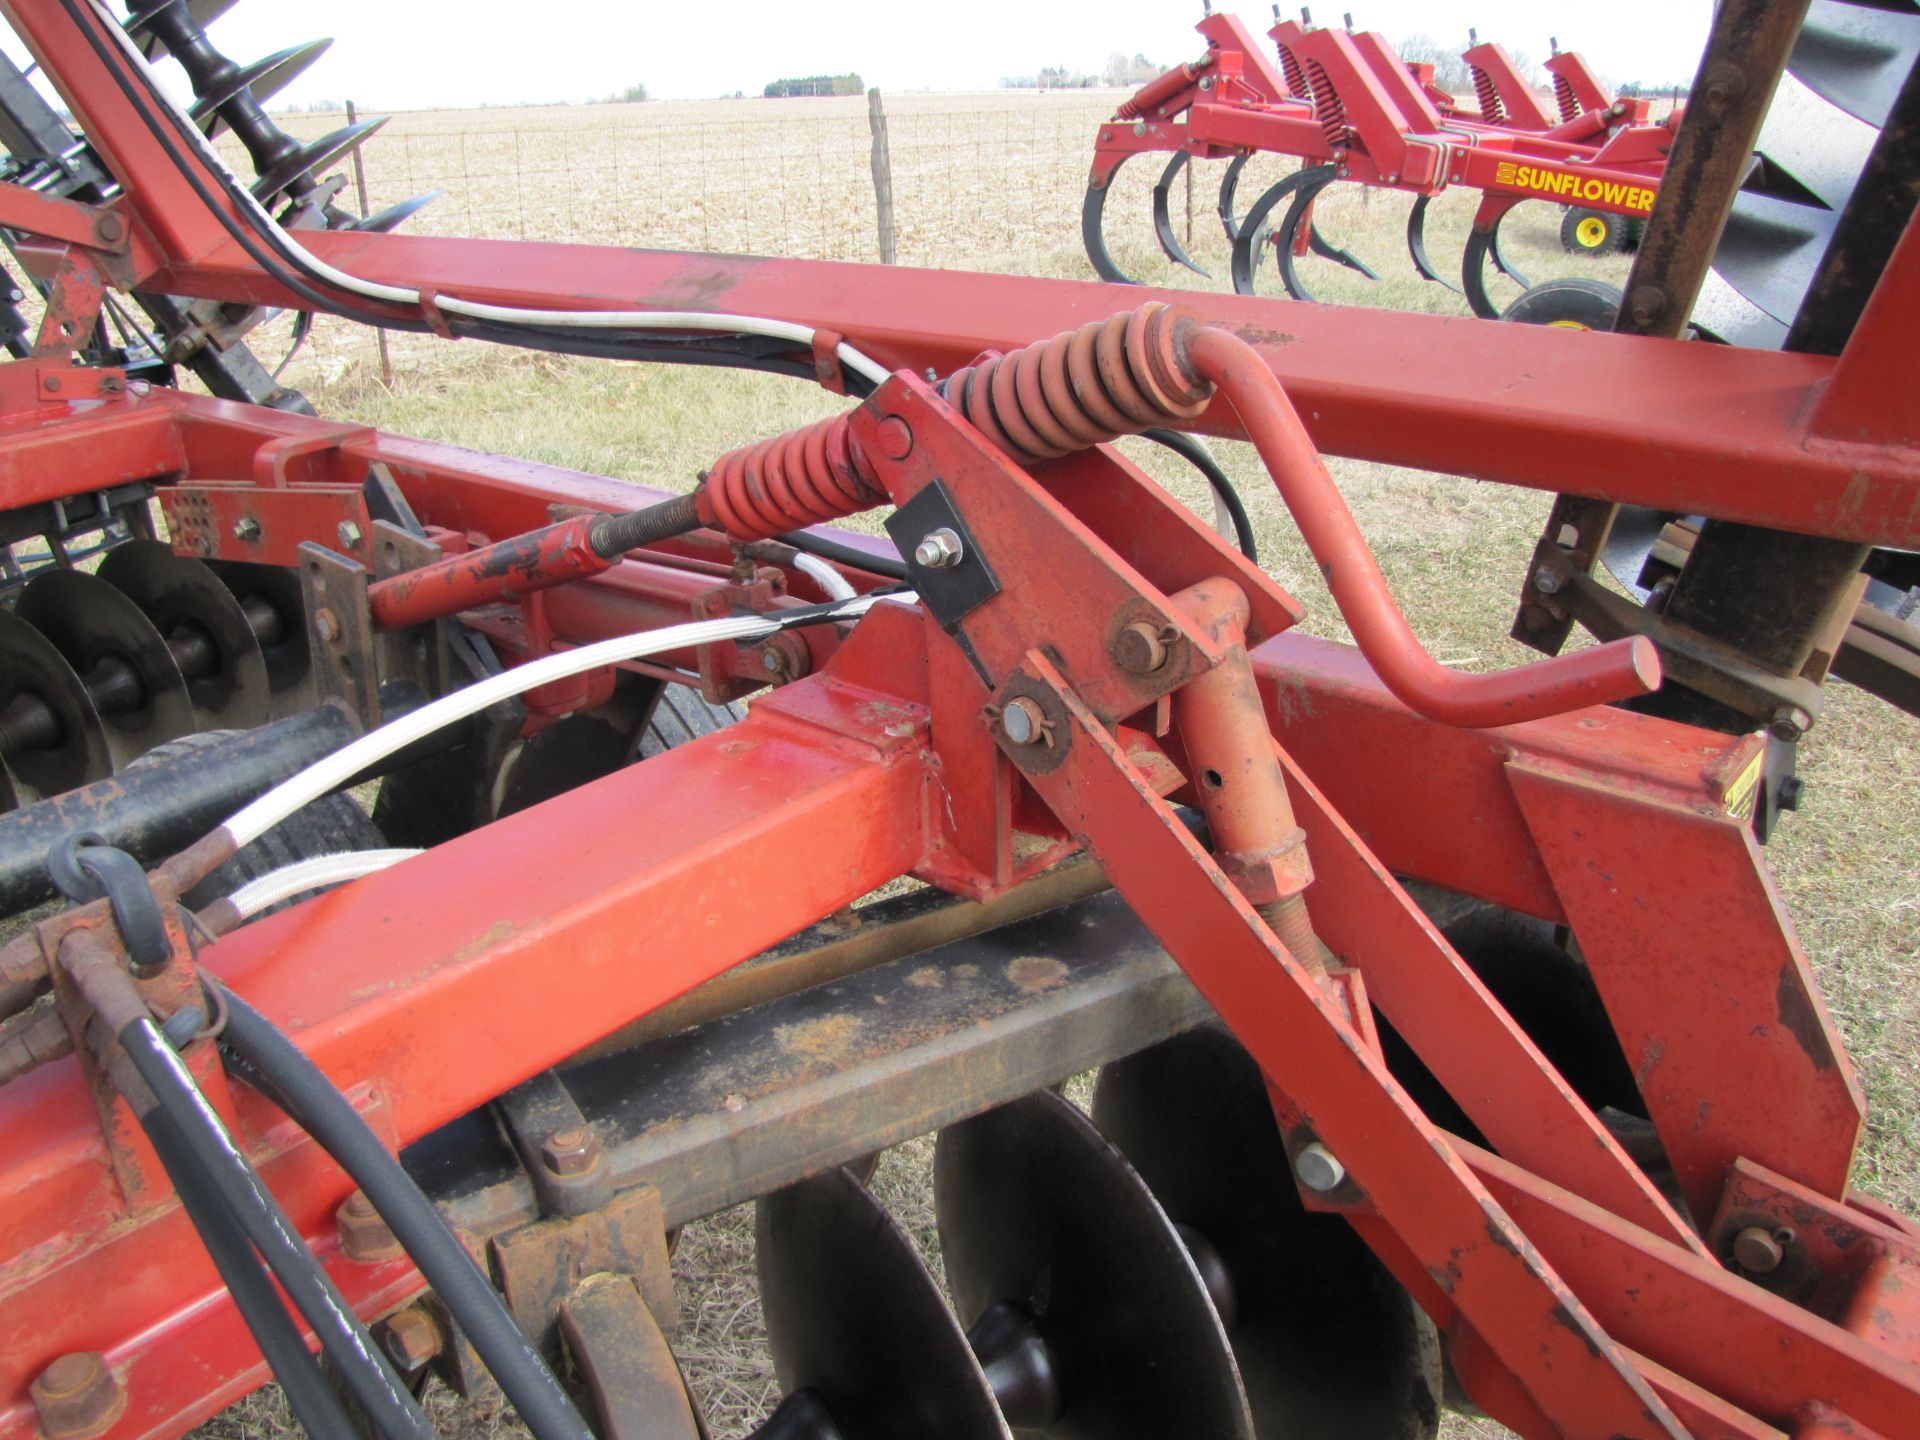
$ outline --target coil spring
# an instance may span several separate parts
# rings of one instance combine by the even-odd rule
[[[1283,44],[1277,44],[1278,56],[1289,94],[1300,99],[1311,99],[1311,91],[1304,71],[1298,59],[1291,48]]]
[[[1351,133],[1342,101],[1321,63],[1310,58],[1305,62],[1308,85],[1313,99],[1315,117],[1322,126],[1324,136],[1331,147],[1342,147],[1348,143]]]
[[[1194,378],[1184,359],[1182,329],[1192,318],[1176,307],[1152,303],[959,370],[939,385],[940,394],[993,444],[1019,463],[1035,463],[1199,414],[1212,394],[1212,384]],[[888,498],[850,432],[849,413],[729,453],[716,461],[693,498],[699,521],[742,541],[761,539],[873,508]]]
[[[957,371],[940,386],[942,395],[994,444],[1022,464],[1045,460],[1199,414],[1212,394],[1212,384],[1194,378],[1185,362],[1180,333],[1186,312],[1154,302]]]
[[[1554,78],[1554,91],[1556,102],[1562,122],[1569,122],[1578,118],[1581,109],[1570,82],[1563,76],[1556,74]]]
[[[1480,66],[1471,66],[1475,92],[1481,118],[1486,121],[1497,122],[1506,119],[1506,111],[1488,73]]]
[[[761,539],[849,515],[884,502],[887,494],[873,479],[850,433],[851,412],[722,455],[708,474],[696,498],[701,521],[741,541]]]

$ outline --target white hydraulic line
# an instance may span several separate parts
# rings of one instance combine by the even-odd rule
[[[698,621],[621,636],[537,659],[501,672],[431,702],[372,731],[305,768],[238,811],[221,827],[239,847],[251,842],[309,802],[341,786],[368,767],[437,730],[527,690],[594,669],[667,651],[732,641],[759,639],[790,627],[792,620],[777,613]],[[857,618],[884,598],[914,603],[912,594],[863,595],[837,604],[829,619]]]
[[[494,305],[436,293],[434,304],[441,312],[498,323],[564,329],[668,330],[753,334],[812,347],[816,331],[805,325],[762,317],[681,311],[593,311],[530,309]],[[228,192],[251,210],[256,227],[268,231],[314,275],[339,289],[388,303],[419,306],[423,297],[418,289],[367,280],[334,267],[311,253],[280,225],[230,169],[170,95],[156,83],[149,87],[151,95],[169,108],[180,121],[179,129],[206,161],[236,180]],[[843,363],[876,385],[890,378],[890,371],[852,345],[842,341],[835,352]],[[99,0],[90,2],[138,65],[147,66],[120,24]]]
[[[842,600],[851,599],[858,593],[838,570],[823,559],[804,550],[798,550],[795,562],[796,567],[816,581],[830,600]]]
[[[251,918],[288,899],[324,887],[354,880],[387,868],[422,851],[414,848],[393,848],[331,853],[298,861],[251,880],[226,897],[242,920]]]

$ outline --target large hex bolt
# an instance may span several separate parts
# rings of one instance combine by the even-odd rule
[[[591,1130],[583,1125],[571,1125],[555,1131],[546,1138],[541,1149],[542,1163],[549,1172],[558,1177],[567,1178],[578,1176],[591,1170],[600,1158],[599,1145]]]
[[[384,1342],[386,1350],[397,1366],[406,1372],[417,1370],[436,1357],[444,1346],[445,1338],[437,1319],[422,1306],[414,1305],[388,1318],[384,1324]]]
[[[375,1263],[396,1258],[403,1253],[403,1248],[364,1192],[355,1191],[339,1208],[336,1214],[341,1252],[349,1259],[361,1263]]]
[[[102,1355],[96,1352],[72,1352],[59,1357],[46,1366],[32,1382],[29,1390],[39,1418],[41,1434],[48,1440],[87,1440],[106,1431],[126,1409],[127,1395],[113,1375]]]

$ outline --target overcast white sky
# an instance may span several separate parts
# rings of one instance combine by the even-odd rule
[[[282,98],[290,102],[351,98],[364,110],[582,99],[644,83],[657,98],[702,98],[744,90],[751,95],[778,77],[854,70],[884,90],[991,89],[1002,75],[1031,73],[1048,64],[1097,71],[1114,51],[1169,63],[1198,54],[1199,0],[798,0],[459,0],[327,0],[319,5],[243,0],[211,32],[224,51],[243,61],[321,34],[335,37],[335,47]],[[1468,28],[1539,58],[1547,54],[1549,34],[1583,53],[1609,81],[1690,79],[1704,42],[1711,0],[1556,0],[1347,0],[1347,6],[1314,5],[1315,21],[1335,24],[1350,6],[1355,24],[1397,38],[1417,30],[1443,41],[1463,40]],[[1264,41],[1270,6],[1225,0]]]

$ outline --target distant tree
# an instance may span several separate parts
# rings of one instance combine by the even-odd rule
[[[850,72],[843,75],[824,75],[776,80],[766,86],[763,93],[766,98],[786,98],[798,96],[862,95],[866,88],[859,74]]]
[[[618,103],[645,102],[650,98],[646,85],[642,83],[635,83],[620,91],[603,98],[601,103]]]

